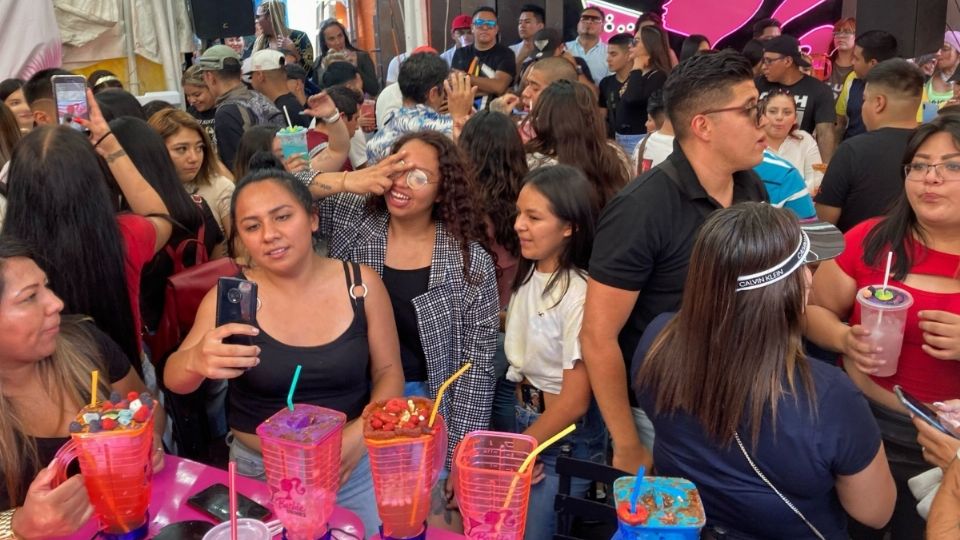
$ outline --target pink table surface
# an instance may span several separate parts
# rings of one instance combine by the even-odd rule
[[[466,538],[465,536],[435,527],[433,528],[429,528],[426,536],[427,540],[462,540]],[[370,538],[372,540],[383,540],[379,533]]]
[[[209,516],[188,505],[186,501],[193,495],[216,483],[229,484],[227,471],[167,454],[164,469],[154,476],[149,510],[151,521],[148,538],[156,534],[169,523],[192,520],[213,521]],[[266,483],[237,475],[237,485],[238,491],[258,503],[271,509],[269,488]],[[341,529],[360,538],[364,537],[364,528],[358,517],[352,512],[336,506],[329,521],[331,527]],[[72,540],[89,540],[96,532],[96,523],[94,519],[76,533],[64,538]],[[437,535],[437,539],[449,538]],[[336,532],[333,538],[339,538]],[[351,538],[344,534],[342,538]]]

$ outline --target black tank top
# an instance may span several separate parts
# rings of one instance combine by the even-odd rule
[[[343,412],[349,420],[359,417],[370,396],[369,349],[364,304],[366,289],[362,284],[359,264],[343,262],[348,292],[361,290],[351,301],[353,308],[353,321],[346,331],[331,342],[323,345],[302,347],[285,345],[262,331],[254,338],[254,344],[261,348],[260,364],[229,382],[229,405],[228,419],[231,428],[248,433],[254,433],[258,425],[285,406],[289,387],[297,365],[303,366],[293,399],[295,403],[313,404]],[[349,274],[352,266],[353,280]]]

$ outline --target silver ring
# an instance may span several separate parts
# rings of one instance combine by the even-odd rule
[[[354,300],[358,299],[354,292],[357,287],[361,287],[363,291],[363,295],[359,298],[365,298],[368,293],[368,289],[366,283],[362,283],[358,284],[353,284],[349,291],[349,296]]]
[[[405,161],[402,159],[401,158],[398,162],[398,165],[403,166],[405,166]]]

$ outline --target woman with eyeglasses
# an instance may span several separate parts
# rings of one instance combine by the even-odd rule
[[[941,106],[954,98],[955,84],[952,79],[960,63],[960,31],[946,31],[944,38],[944,42],[937,56],[936,67],[933,74],[924,86],[923,103],[934,103]]]
[[[923,534],[923,520],[918,516],[905,481],[929,468],[924,462],[924,449],[916,442],[917,432],[906,411],[892,391],[895,384],[926,403],[945,401],[960,396],[960,279],[960,157],[960,117],[942,116],[918,128],[906,147],[904,192],[885,217],[868,220],[845,233],[847,250],[836,260],[823,263],[817,271],[807,315],[806,337],[821,347],[841,353],[847,373],[868,400],[881,430],[892,471],[898,485],[897,509],[889,526],[894,538],[920,538]],[[889,283],[912,293],[914,301],[908,312],[901,353],[895,374],[886,378],[875,375],[884,362],[876,357],[881,351],[871,342],[877,329],[863,327],[856,296],[861,288],[883,283],[888,252],[893,252]],[[873,538],[870,534],[854,538]]]
[[[847,539],[847,515],[879,527],[889,519],[896,494],[877,426],[862,395],[840,369],[809,358],[803,351],[802,336],[811,272],[804,264],[833,257],[843,249],[839,231],[804,231],[791,213],[768,204],[749,202],[714,211],[698,231],[678,314],[664,313],[648,324],[633,360],[635,393],[640,406],[649,414],[657,433],[653,457],[659,475],[685,477],[696,483],[707,518],[708,538],[794,538]]]
[[[474,175],[467,155],[447,136],[430,130],[404,135],[393,145],[393,154],[377,166],[395,168],[388,182],[355,183],[351,177],[334,185],[318,180],[311,183],[312,194],[323,198],[320,204],[320,234],[328,240],[330,256],[364,264],[379,272],[389,294],[400,339],[400,353],[406,385],[404,394],[434,397],[442,382],[468,362],[473,366],[447,390],[439,411],[446,420],[449,437],[448,460],[460,439],[470,431],[488,429],[495,379],[493,359],[499,322],[499,304],[495,265],[485,246],[488,237]],[[452,496],[449,486],[445,495]]]
[[[836,99],[838,97],[848,76],[853,70],[853,55],[856,32],[856,19],[851,17],[839,20],[834,26],[833,35],[833,43],[834,49],[830,55],[830,65],[831,69],[827,83],[831,88]]]

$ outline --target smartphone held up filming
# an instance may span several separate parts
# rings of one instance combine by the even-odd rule
[[[258,303],[257,290],[257,284],[251,281],[230,277],[223,277],[218,280],[218,291],[216,313],[216,327],[231,323],[241,323],[257,327],[256,316]],[[244,335],[231,335],[222,341],[228,344],[253,345],[253,336]]]
[[[82,132],[86,129],[71,120],[74,118],[90,119],[89,106],[86,92],[87,88],[85,78],[78,75],[55,75],[51,79],[54,101],[57,112],[57,124],[62,125],[67,125]]]

